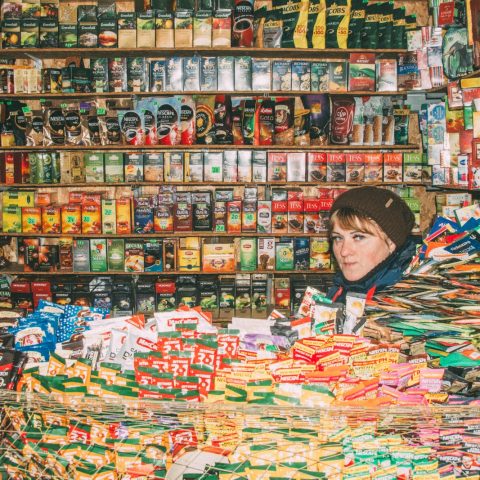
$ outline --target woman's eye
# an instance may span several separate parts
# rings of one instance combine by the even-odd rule
[[[342,239],[341,238],[341,237],[336,236],[332,236],[331,239],[332,242],[337,242]]]
[[[352,237],[356,240],[361,240],[365,239],[365,236],[360,234],[356,234]]]

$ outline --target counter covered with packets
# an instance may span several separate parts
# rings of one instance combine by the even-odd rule
[[[72,394],[62,401],[38,395],[2,394],[3,420],[1,427],[0,472],[6,478],[26,479],[65,478],[100,479],[162,478],[171,479],[291,479],[296,478],[323,479],[433,478],[437,479],[478,478],[478,457],[474,452],[479,420],[473,410],[461,407],[425,410],[418,407],[376,410],[372,409],[266,407],[257,405],[245,408],[234,404],[195,406],[152,401],[119,401],[115,399],[81,399]]]
[[[480,464],[478,457],[478,381],[480,377],[477,280],[479,247],[475,232],[479,223],[476,204],[455,209],[456,220],[439,217],[410,266],[409,275],[393,288],[383,291],[367,304],[361,294],[348,294],[345,305],[330,302],[317,288],[308,287],[292,318],[274,310],[267,319],[233,317],[227,328],[215,327],[207,310],[185,307],[155,314],[148,320],[142,314],[110,315],[108,309],[55,304],[41,299],[35,311],[25,316],[18,313],[2,319],[0,372],[3,380],[0,466],[12,478],[323,478],[351,479],[479,478]]]

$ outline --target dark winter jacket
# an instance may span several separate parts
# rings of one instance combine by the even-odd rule
[[[334,277],[333,285],[328,291],[328,297],[335,301],[344,302],[347,293],[353,292],[367,294],[367,298],[371,298],[373,294],[397,283],[402,277],[403,272],[405,271],[416,252],[416,245],[413,239],[409,238],[402,247],[396,250],[388,257],[360,280],[356,281],[347,281],[340,270]]]

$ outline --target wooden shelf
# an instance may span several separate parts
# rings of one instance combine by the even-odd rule
[[[77,48],[22,48],[0,49],[0,57],[5,58],[63,58],[75,56],[100,57],[122,57],[141,56],[150,57],[183,56],[191,56],[195,54],[206,55],[218,55],[264,57],[272,58],[276,57],[285,58],[303,58],[311,56],[323,58],[327,55],[344,57],[352,53],[398,54],[407,53],[407,49],[321,49],[273,48],[245,48],[231,47],[217,48],[200,47],[178,48],[163,48],[159,47],[145,48]]]
[[[195,231],[191,232],[178,232],[143,234],[134,233],[128,234],[78,234],[62,233],[58,234],[44,233],[14,233],[0,232],[0,237],[11,237],[30,238],[32,237],[58,238],[124,238],[128,239],[131,238],[151,239],[160,238],[196,237],[215,238],[219,237],[226,238],[257,237],[261,238],[266,237],[284,238],[293,237],[316,237],[327,238],[327,232],[317,233],[304,233],[300,232],[292,233],[265,233],[247,232],[239,233],[209,232],[202,232]]]
[[[393,186],[397,185],[416,186],[421,186],[425,184],[421,183],[397,182],[384,182],[380,181],[376,182],[306,182],[297,181],[291,182],[278,182],[274,181],[266,182],[192,182],[183,181],[185,182],[113,182],[91,183],[71,183],[39,184],[17,183],[12,184],[0,183],[0,188],[10,188],[33,189],[44,188],[48,189],[55,188],[83,188],[87,187],[92,188],[119,187],[134,187],[149,186],[153,187],[166,186],[199,187],[224,187],[247,186],[251,185],[255,186],[290,187],[323,187],[327,188],[332,187],[361,186],[377,186],[388,185]]]
[[[62,271],[46,272],[26,272],[19,270],[13,270],[0,270],[0,275],[40,276],[60,276],[69,275],[79,276],[83,275],[94,276],[117,275],[138,275],[161,276],[184,275],[225,275],[248,274],[269,274],[280,275],[303,274],[308,275],[334,273],[333,270],[328,269],[318,270],[288,270],[284,271],[272,270],[240,271],[228,272],[215,272],[181,271],[159,272],[119,272],[115,271],[97,272],[66,272]]]
[[[466,186],[452,185],[433,185],[429,184],[429,189],[435,189],[435,191],[442,190],[452,190],[474,192],[480,192],[480,190],[478,189],[471,189]]]
[[[407,95],[408,91],[383,92],[361,91],[349,91],[345,92],[329,91],[324,92],[308,91],[278,91],[266,90],[258,91],[254,90],[242,91],[197,91],[136,92],[101,92],[79,93],[25,93],[5,94],[0,92],[0,99],[8,99],[12,100],[23,99],[29,100],[42,99],[93,98],[105,98],[109,99],[114,98],[143,97],[158,97],[178,95],[208,95],[227,94],[233,96],[243,96],[247,95],[254,96],[279,96],[286,97],[291,96],[327,94],[337,96],[403,96]]]
[[[50,146],[23,146],[1,147],[0,151],[22,151],[26,152],[45,151],[118,151],[120,150],[126,153],[130,151],[139,151],[152,152],[156,151],[189,150],[203,151],[216,150],[263,150],[286,151],[349,151],[388,151],[392,150],[401,151],[405,151],[418,150],[419,145],[377,145],[373,146],[365,145],[319,145],[301,146],[265,145],[261,146],[245,145],[177,145],[173,146],[165,145],[146,146],[120,145],[72,146],[62,145],[59,146],[54,145]]]

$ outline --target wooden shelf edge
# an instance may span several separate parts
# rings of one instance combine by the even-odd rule
[[[130,276],[136,275],[161,276],[186,275],[209,275],[218,276],[244,274],[265,274],[282,275],[303,274],[307,275],[322,274],[331,274],[335,272],[329,269],[325,270],[285,270],[270,270],[266,271],[262,270],[248,271],[222,272],[209,272],[187,271],[159,272],[120,272],[115,271],[97,272],[66,272],[62,271],[46,272],[28,272],[12,270],[0,270],[0,275],[31,276],[69,276],[71,275],[80,276],[84,275],[89,276],[103,276],[110,275],[115,276],[119,275]]]
[[[117,98],[140,97],[149,97],[156,96],[160,97],[182,95],[212,95],[225,94],[233,96],[243,96],[247,95],[256,96],[281,96],[286,97],[304,95],[314,95],[325,94],[335,96],[405,96],[410,92],[404,91],[392,91],[388,92],[366,91],[344,91],[340,92],[334,91],[284,91],[262,90],[228,91],[186,91],[180,90],[178,91],[146,92],[82,92],[76,93],[72,92],[60,93],[20,93],[8,94],[0,92],[0,98],[7,99],[53,99],[76,98]]]
[[[48,189],[55,188],[79,188],[90,187],[94,188],[117,187],[123,187],[127,186],[134,187],[148,186],[155,187],[164,186],[201,187],[227,187],[257,185],[257,186],[288,187],[338,187],[381,186],[430,186],[430,184],[423,183],[401,182],[335,182],[313,182],[307,181],[277,182],[273,181],[269,182],[257,182],[253,181],[247,182],[191,182],[186,181],[182,182],[126,182],[120,183],[116,182],[92,183],[67,183],[45,184],[33,184],[13,183],[15,184],[0,183],[0,188],[17,188],[29,190],[44,188]]]
[[[15,151],[33,152],[52,151],[113,151],[124,150],[126,154],[129,151],[140,151],[151,152],[169,150],[193,150],[198,151],[221,150],[253,150],[297,151],[301,152],[316,151],[342,151],[344,150],[353,151],[357,150],[362,151],[377,151],[386,150],[405,151],[418,150],[419,146],[414,144],[408,145],[316,145],[301,146],[291,145],[286,146],[280,145],[264,145],[260,146],[250,145],[197,145],[178,145],[170,146],[166,145],[144,146],[122,145],[70,146],[63,145],[41,146],[22,146],[0,147],[0,151],[6,152]]]
[[[49,58],[80,55],[88,55],[97,57],[106,56],[128,56],[133,55],[137,56],[146,55],[158,56],[163,57],[172,54],[179,56],[184,56],[191,55],[196,53],[210,55],[214,54],[238,56],[246,55],[247,56],[291,56],[296,57],[310,55],[347,55],[351,53],[363,53],[392,54],[407,53],[408,49],[340,49],[330,48],[326,49],[292,48],[260,48],[254,47],[250,48],[232,47],[195,47],[174,48],[151,47],[119,48],[85,48],[81,47],[63,48],[14,48],[0,49],[0,54],[5,57],[28,57]]]
[[[198,237],[211,238],[221,237],[226,238],[232,238],[251,237],[266,238],[270,237],[279,238],[297,237],[320,238],[327,238],[327,232],[315,233],[303,233],[299,232],[285,233],[256,233],[252,232],[234,233],[212,232],[177,232],[163,233],[143,234],[139,233],[125,234],[91,234],[53,233],[20,233],[0,232],[0,237],[25,238],[29,238],[33,237],[38,238],[125,238],[139,238],[148,240],[158,238]]]

